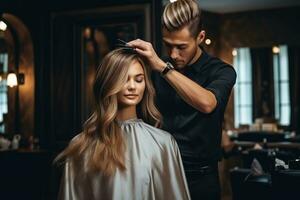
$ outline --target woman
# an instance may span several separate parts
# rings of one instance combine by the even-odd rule
[[[104,199],[129,200],[156,199],[160,200],[189,199],[189,195],[179,151],[176,143],[170,134],[154,127],[160,124],[160,114],[154,104],[154,89],[150,80],[149,72],[141,58],[132,51],[124,48],[112,51],[105,57],[97,71],[93,87],[94,98],[96,106],[95,111],[85,124],[83,132],[75,137],[64,151],[55,160],[65,160],[65,166],[59,198],[76,200],[81,199]]]

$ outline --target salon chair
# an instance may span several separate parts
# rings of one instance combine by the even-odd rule
[[[231,170],[230,171],[230,175],[232,190],[232,199],[235,200],[254,200],[252,199],[261,200],[269,200],[273,199],[271,190],[272,188],[271,181],[271,177],[269,174],[265,174],[257,176],[252,175],[251,173],[251,169],[239,168],[235,168]]]

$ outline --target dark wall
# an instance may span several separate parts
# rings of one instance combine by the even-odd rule
[[[221,43],[220,43],[221,23],[221,15],[215,13],[204,11],[202,12],[203,28],[204,29],[206,34],[206,38],[207,38],[211,40],[211,44],[210,45],[206,45],[204,42],[202,45],[210,54],[214,55],[218,55],[220,52]]]
[[[299,34],[300,28],[297,24],[297,19],[300,19],[300,7],[294,7],[292,8],[287,8],[268,10],[246,12],[229,14],[222,15],[221,37],[222,37],[225,43],[234,47],[261,47],[270,46],[278,44],[300,45],[300,36]]]

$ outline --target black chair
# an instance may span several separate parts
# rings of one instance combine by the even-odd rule
[[[275,134],[271,132],[265,131],[249,131],[245,132],[241,132],[237,134],[236,138],[232,138],[239,141],[245,141],[258,142],[262,142],[265,140],[269,142],[279,142],[286,141],[286,135],[289,134],[285,132],[281,133],[277,133]]]
[[[272,175],[272,181],[273,189],[274,199],[283,199],[296,200],[300,199],[300,170],[277,170],[279,171],[275,171]]]
[[[259,199],[264,200],[273,199],[272,197],[271,184],[271,177],[269,174],[265,174],[257,176],[253,176],[250,169],[247,169],[235,168],[231,170],[230,171],[230,175],[232,190],[232,199],[235,200],[254,200],[252,199],[261,200]]]
[[[251,165],[254,159],[257,159],[261,165],[264,171],[265,172],[267,173],[273,171],[275,166],[275,152],[269,149],[249,149],[248,151],[247,149],[247,154],[243,154],[243,163],[245,168],[251,168]]]

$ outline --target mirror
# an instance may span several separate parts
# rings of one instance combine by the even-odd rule
[[[288,45],[282,45],[276,45],[269,47],[260,47],[250,48],[252,47],[235,48],[232,53],[234,57],[234,61],[233,64],[237,73],[237,80],[234,91],[235,127],[239,127],[240,124],[253,124],[256,118],[273,119],[280,126],[289,129],[295,125],[293,120],[297,114],[292,108],[295,102],[297,91],[295,91],[295,79],[298,78],[294,76],[293,72],[298,64],[294,60],[299,60],[299,56],[295,52],[299,51],[299,47],[288,46]]]
[[[0,21],[1,26],[0,31],[0,91],[0,134],[9,134],[19,131],[15,129],[17,129],[16,120],[18,110],[18,99],[16,95],[17,93],[17,87],[9,87],[7,84],[8,73],[15,71],[18,64],[16,57],[18,55],[17,50],[18,52],[16,33],[9,24],[3,17]]]
[[[0,74],[1,78],[0,85],[0,134],[5,135],[9,138],[12,139],[15,134],[20,134],[24,139],[34,135],[34,68],[33,45],[30,34],[27,27],[25,25],[18,17],[8,13],[2,13],[0,21],[0,46]],[[18,83],[18,85],[11,87],[7,86],[8,79],[8,75],[11,71],[16,75],[13,77]]]
[[[130,41],[136,38],[138,32],[136,24],[128,22],[130,23],[110,24],[105,25],[105,24],[93,27],[86,27],[82,28],[82,56],[83,72],[83,76],[86,77],[82,84],[85,92],[91,95],[84,95],[83,98],[84,111],[84,115],[87,116],[91,113],[92,97],[92,86],[96,70],[103,57],[109,52],[114,49],[118,47],[118,39],[125,41]]]
[[[92,86],[96,70],[103,57],[109,52],[117,47],[121,43],[117,40],[120,39],[127,42],[137,38],[142,38],[148,41],[151,41],[150,32],[150,8],[149,4],[144,4],[140,5],[133,5],[126,8],[113,7],[109,10],[116,15],[104,15],[106,14],[98,11],[98,20],[86,19],[82,26],[79,26],[80,31],[81,51],[81,77],[82,75],[81,86],[83,95],[81,95],[82,115],[82,122],[84,122],[91,113],[93,104],[92,99]]]

